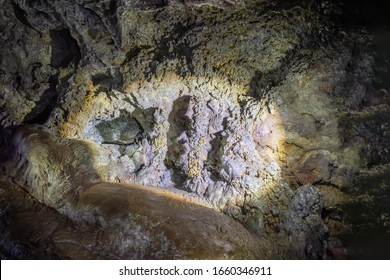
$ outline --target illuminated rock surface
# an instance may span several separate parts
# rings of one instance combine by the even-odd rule
[[[4,258],[342,258],[375,258],[388,256],[390,221],[389,195],[390,157],[388,31],[376,27],[387,24],[386,17],[359,14],[364,1],[355,7],[348,1],[214,1],[80,1],[71,4],[67,1],[1,1],[0,18],[1,42],[0,93],[2,177],[1,228],[4,238],[1,244]],[[174,213],[177,195],[184,199],[183,213]],[[129,188],[115,183],[151,186],[156,189]],[[41,232],[45,214],[54,225]],[[145,217],[124,226],[133,215]],[[171,235],[178,222],[182,235]],[[165,189],[154,205],[154,194]],[[97,209],[103,211],[100,218],[95,216]],[[16,234],[22,229],[31,236]],[[225,218],[227,226],[220,227]]]

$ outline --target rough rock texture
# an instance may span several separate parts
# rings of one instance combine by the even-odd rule
[[[87,187],[98,182],[131,183],[182,191],[239,221],[261,240],[271,240],[280,247],[269,255],[251,255],[246,257],[289,258],[357,258],[386,256],[390,230],[389,197],[390,131],[389,120],[388,31],[370,29],[354,23],[360,12],[352,9],[349,1],[143,1],[139,0],[123,1],[19,1],[3,0],[1,4],[0,107],[4,162],[4,181],[13,180],[39,202],[54,208],[74,222],[80,220],[76,203]],[[148,257],[170,258],[173,254],[162,251]],[[98,250],[94,254],[109,257]]]
[[[25,193],[15,189],[14,184],[5,182],[2,188],[4,196],[2,203],[3,209],[5,237],[1,244],[5,253],[18,258],[30,257],[63,258],[109,258],[132,259],[178,259],[275,258],[281,249],[274,246],[267,237],[260,239],[235,220],[211,208],[206,202],[200,203],[186,193],[178,191],[174,192],[150,187],[109,183],[92,183],[101,180],[90,172],[99,169],[99,163],[93,164],[95,150],[93,144],[80,140],[63,139],[53,136],[41,126],[19,127],[14,133],[15,159],[5,164],[6,172],[15,177],[17,185],[24,186],[26,191],[39,202],[56,210],[68,219],[51,212],[40,205],[38,213],[33,212],[22,198],[27,199]],[[27,246],[18,248],[9,232],[17,228],[34,233],[30,240],[23,236],[23,241],[35,241],[41,235],[52,248],[50,252],[36,252]],[[35,233],[33,229],[40,226],[42,222],[39,217],[49,211],[49,230],[43,225],[42,231]],[[64,253],[49,242],[69,242],[74,244]],[[74,223],[81,225],[82,237],[75,235],[75,229],[62,228]],[[21,220],[8,220],[7,215],[17,215],[21,211],[25,212]],[[64,241],[53,235],[52,230],[64,231]],[[37,213],[38,219],[26,220]],[[54,156],[58,150],[63,151],[59,156]],[[17,203],[9,203],[11,196]],[[13,175],[13,170],[21,176]],[[60,221],[52,221],[58,216]],[[86,237],[91,239],[88,243]]]

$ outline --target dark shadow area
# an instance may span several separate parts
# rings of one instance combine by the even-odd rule
[[[48,119],[55,108],[57,104],[58,98],[58,93],[56,88],[58,84],[58,75],[54,75],[49,78],[49,89],[45,90],[34,108],[30,113],[25,116],[23,123],[30,124],[44,124]]]
[[[30,28],[34,29],[28,21],[27,18],[27,13],[16,4],[14,3],[12,3],[13,9],[14,9],[14,13],[16,17],[21,23]]]
[[[117,13],[118,5],[119,0],[110,0],[108,6],[105,11],[104,14],[109,20],[113,26],[118,26],[118,21],[116,13]]]
[[[106,93],[114,89],[115,90],[121,91],[123,88],[123,77],[119,70],[117,68],[112,75],[110,72],[104,73],[100,73],[92,76],[92,81],[94,85],[95,86],[99,85],[98,91],[101,92],[106,92]]]
[[[71,35],[69,29],[63,29],[59,30],[50,30],[51,46],[51,63],[50,61],[51,66],[58,68],[62,68],[66,67],[71,63],[77,65],[81,58],[80,50],[77,42]]]
[[[9,160],[12,155],[11,151],[10,140],[12,132],[13,131],[9,128],[3,128],[1,125],[0,127],[0,165],[8,160]]]
[[[222,163],[221,160],[223,151],[221,151],[221,150],[223,146],[223,137],[222,132],[224,131],[220,131],[214,134],[214,139],[210,141],[211,147],[211,149],[208,154],[205,164],[204,168],[210,172],[210,178],[214,181],[216,181],[221,180],[220,171]]]
[[[387,205],[390,197],[390,192],[387,190],[387,194],[380,199],[376,199],[375,206],[362,203],[355,203],[343,206],[347,214],[348,212],[345,222],[352,224],[352,233],[341,236],[345,247],[349,248],[346,257],[349,259],[390,259],[390,233],[387,225],[389,221],[388,213],[390,213],[390,207]]]
[[[377,94],[373,96],[371,95],[364,103],[370,104],[375,103],[380,104],[382,103],[390,105],[390,22],[385,25],[375,26],[371,28],[369,32],[372,34],[372,47],[374,59],[374,71],[373,84],[374,92]]]
[[[390,19],[389,15],[390,11],[390,2],[381,0],[371,0],[373,1],[365,0],[346,0],[342,1],[333,1],[336,2],[340,2],[342,7],[343,15],[343,21],[348,24],[354,26],[364,26],[371,27],[381,25],[385,25],[390,24]]]
[[[174,101],[172,109],[168,119],[170,125],[168,133],[168,148],[165,160],[166,167],[172,169],[172,179],[177,187],[180,187],[187,177],[181,170],[179,161],[180,155],[184,152],[181,141],[178,138],[189,129],[190,119],[186,115],[187,110],[192,96],[183,96]]]
[[[342,208],[345,215],[343,222],[350,225],[352,232],[341,236],[343,244],[348,250],[346,257],[350,259],[390,259],[390,203],[390,173],[388,169],[390,157],[389,115],[388,107],[390,103],[389,93],[390,87],[390,5],[390,1],[345,0],[340,2],[342,9],[342,13],[337,24],[353,30],[364,28],[370,36],[367,45],[373,57],[373,72],[364,97],[358,107],[354,108],[339,119],[339,126],[340,136],[345,147],[361,141],[365,144],[359,153],[366,161],[365,168],[359,171],[353,183],[353,192],[348,195],[355,198],[353,202],[343,205]],[[354,80],[359,75],[357,66],[352,64],[348,68],[349,79],[346,83],[344,92],[348,94],[353,85]],[[358,53],[353,53],[356,57]]]
[[[265,89],[267,85],[270,81],[272,79],[269,79],[265,78],[265,74],[258,70],[256,70],[255,74],[252,78],[249,84],[249,88],[248,95],[255,98],[255,99],[259,100],[263,99],[263,98],[265,94]],[[273,84],[275,83],[274,81]]]
[[[74,222],[56,210],[43,204],[34,199],[31,195],[18,185],[0,178],[0,189],[1,193],[0,204],[0,229],[1,233],[0,246],[0,256],[1,260],[40,259],[52,260],[71,259],[97,259],[110,258],[110,254],[103,246],[99,246],[95,240],[95,238],[101,230],[96,228],[81,221]]]

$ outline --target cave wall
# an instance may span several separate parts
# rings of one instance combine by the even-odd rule
[[[389,211],[387,204],[389,182],[389,100],[386,79],[388,67],[377,62],[388,55],[374,49],[380,46],[370,29],[351,23],[350,7],[336,1],[23,1],[1,1],[1,2],[0,104],[2,129],[14,131],[13,126],[39,124],[55,137],[52,144],[45,143],[45,137],[34,138],[34,129],[20,128],[11,142],[20,158],[15,164],[17,172],[4,171],[6,177],[12,177],[36,199],[57,209],[64,208],[60,202],[73,200],[66,195],[98,181],[133,183],[187,192],[239,221],[260,238],[267,236],[275,239],[297,258],[339,258],[360,257],[373,249],[372,244],[363,245],[358,242],[374,232],[384,240],[388,239]],[[39,155],[65,149],[72,147],[64,157],[72,159],[77,151],[85,156],[84,160],[69,163],[60,156],[49,161],[39,159]],[[45,190],[52,185],[56,186],[53,195]],[[52,171],[53,166],[60,166],[61,174]],[[80,162],[90,162],[80,168]],[[71,209],[61,212],[70,215]]]

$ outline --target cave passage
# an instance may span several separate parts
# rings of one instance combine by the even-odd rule
[[[0,165],[0,259],[356,259],[390,259],[390,33],[389,4],[385,1],[221,0],[151,1],[77,1],[71,5],[67,2],[3,0],[0,4]]]

